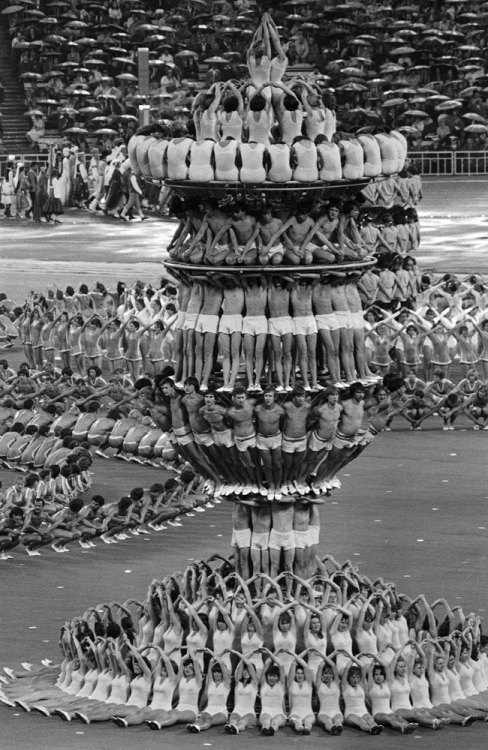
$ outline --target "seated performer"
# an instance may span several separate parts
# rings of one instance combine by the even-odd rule
[[[264,206],[257,224],[258,240],[260,248],[259,253],[259,262],[263,265],[278,265],[283,261],[284,249],[282,242],[276,239],[273,244],[270,244],[273,240],[274,235],[280,228],[282,224],[280,220],[273,215],[273,209],[269,206]]]

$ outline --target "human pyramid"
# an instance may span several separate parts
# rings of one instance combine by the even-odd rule
[[[357,138],[335,138],[335,117],[326,94],[316,85],[297,77],[282,83],[289,62],[271,18],[266,12],[248,50],[247,61],[250,79],[240,82],[216,83],[196,97],[192,109],[195,134],[187,133],[168,139],[159,137],[155,126],[144,127],[129,141],[128,151],[132,169],[136,174],[159,180],[168,180],[171,186],[183,188],[200,185],[204,196],[191,197],[172,207],[183,218],[168,249],[172,259],[191,264],[246,266],[331,264],[343,260],[359,260],[367,256],[353,217],[339,220],[339,210],[331,219],[323,201],[319,204],[312,194],[326,184],[337,183],[343,187],[354,180],[362,187],[372,178],[393,176],[401,172],[405,165],[407,146],[404,136],[398,132],[361,135]],[[227,189],[240,187],[237,199],[220,201],[206,189]],[[291,201],[273,186],[293,190]],[[309,195],[299,189],[307,186],[313,190]]]
[[[315,556],[307,578],[288,571],[275,576],[256,571],[246,580],[236,571],[232,559],[217,555],[192,563],[182,572],[151,582],[145,600],[103,603],[66,622],[61,630],[62,663],[54,667],[47,659],[38,670],[27,662],[19,672],[6,667],[1,678],[0,701],[7,705],[86,724],[110,720],[120,728],[144,724],[156,731],[179,723],[195,734],[220,725],[230,736],[258,726],[262,735],[270,737],[287,725],[297,734],[308,735],[315,726],[333,735],[341,734],[345,726],[377,736],[385,727],[406,734],[420,727],[437,730],[449,724],[465,727],[488,718],[488,660],[479,617],[441,599],[430,604],[422,594],[413,600],[397,591],[394,583],[361,575],[349,561],[339,565],[331,555]]]

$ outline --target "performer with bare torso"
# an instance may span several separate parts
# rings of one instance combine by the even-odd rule
[[[273,386],[267,386],[264,391],[263,402],[255,407],[254,412],[256,418],[257,438],[256,443],[263,467],[263,473],[268,485],[268,500],[281,500],[282,468],[282,453],[281,449],[282,435],[281,431],[285,413],[282,407],[275,402],[275,392]]]

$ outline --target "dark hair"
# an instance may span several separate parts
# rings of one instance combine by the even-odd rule
[[[249,109],[252,111],[262,111],[266,108],[267,102],[266,98],[261,94],[256,94],[252,96],[249,102]]]

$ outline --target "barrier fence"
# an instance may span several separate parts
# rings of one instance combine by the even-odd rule
[[[435,176],[450,175],[462,175],[466,176],[483,175],[488,174],[488,151],[420,151],[418,152],[409,152],[409,157],[418,166],[421,175],[431,175]]]
[[[468,176],[488,174],[488,151],[419,151],[417,152],[409,152],[409,158],[417,164],[421,175],[441,176],[446,175],[463,175]],[[47,152],[37,153],[15,154],[15,162],[22,161],[25,163],[38,162],[47,164],[49,156]],[[0,174],[3,174],[3,167],[8,158],[8,154],[1,154],[0,159]],[[85,162],[85,153],[79,153],[77,158],[81,161]]]

